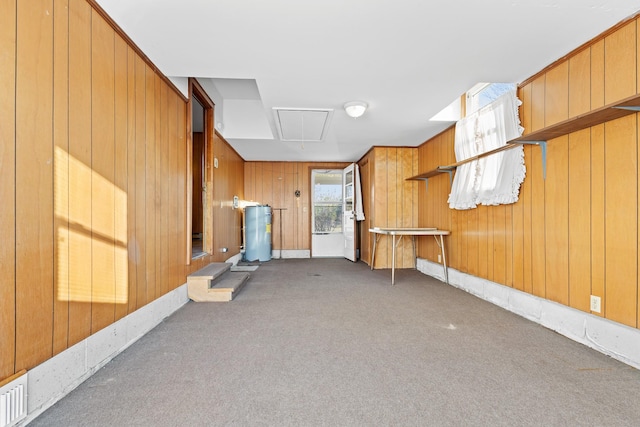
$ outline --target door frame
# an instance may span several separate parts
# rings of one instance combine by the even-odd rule
[[[357,167],[356,163],[352,163],[343,169],[343,180],[342,178],[343,194],[342,198],[343,206],[342,212],[343,218],[342,222],[343,230],[343,243],[344,247],[343,252],[345,258],[353,262],[357,262],[357,230],[356,211],[357,193],[356,182]],[[347,183],[347,176],[351,173],[351,181]],[[350,204],[351,209],[348,209]]]
[[[212,254],[213,242],[213,221],[211,204],[213,184],[213,157],[212,153],[214,129],[213,129],[215,105],[206,92],[195,78],[188,78],[188,99],[186,111],[187,118],[186,141],[187,158],[186,171],[186,215],[185,219],[186,241],[186,264],[191,265],[193,252],[192,241],[192,235],[193,225],[192,221],[193,207],[193,145],[193,128],[192,124],[193,104],[194,96],[204,109],[203,145],[204,167],[203,173],[205,183],[203,207],[203,248],[204,256]]]
[[[340,175],[340,187],[343,188],[342,181],[343,167],[328,166],[326,167],[311,167],[310,170],[309,180],[310,194],[310,214],[309,221],[311,234],[310,235],[310,254],[311,258],[338,258],[343,257],[344,252],[342,249],[343,241],[343,231],[336,233],[329,233],[334,238],[337,249],[335,254],[314,255],[314,252],[318,252],[317,247],[314,243],[316,234],[314,229],[315,217],[315,205],[314,198],[315,194],[314,183],[314,176],[317,171],[333,172],[337,175]],[[342,195],[341,197],[340,206],[343,206]],[[341,222],[344,220],[341,212],[340,217]],[[314,246],[316,247],[314,251]]]

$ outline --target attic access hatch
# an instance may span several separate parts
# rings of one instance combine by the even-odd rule
[[[331,118],[333,114],[333,109],[304,109],[282,108],[273,108],[275,121],[279,136],[282,141],[311,142],[321,142],[326,136]]]

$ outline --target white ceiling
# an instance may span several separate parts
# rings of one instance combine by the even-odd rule
[[[417,146],[451,124],[428,120],[478,82],[520,82],[610,27],[640,10],[639,0],[323,0],[97,0],[100,4],[163,73],[178,82],[187,77],[197,77],[216,103],[216,127],[245,160],[322,161],[356,161],[372,146]],[[272,108],[315,109],[334,109],[326,136],[322,142],[279,141]],[[342,109],[343,103],[360,99],[370,104],[367,112],[358,119],[349,118]]]

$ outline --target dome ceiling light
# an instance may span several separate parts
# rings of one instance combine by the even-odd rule
[[[360,101],[353,101],[345,104],[344,105],[345,112],[352,118],[357,118],[363,115],[367,108],[368,108],[368,104],[364,102]]]

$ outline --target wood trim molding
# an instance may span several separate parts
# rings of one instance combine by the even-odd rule
[[[22,369],[16,373],[0,381],[0,387],[2,387],[10,383],[16,379],[26,374],[27,373],[26,369]]]

